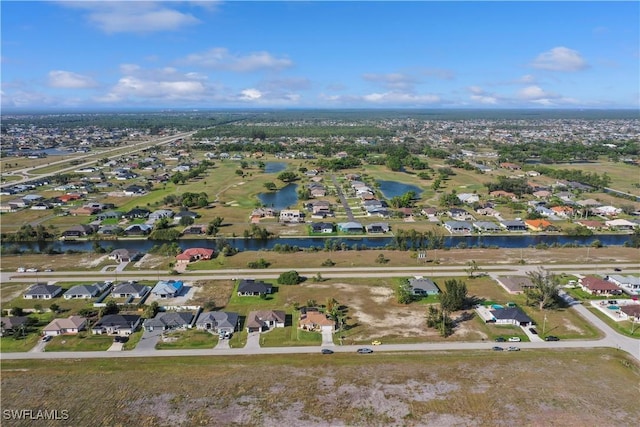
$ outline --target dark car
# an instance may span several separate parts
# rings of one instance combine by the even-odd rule
[[[537,335],[538,333],[536,329],[534,328],[529,328],[529,330],[532,334]]]
[[[326,355],[332,354],[335,352],[329,349],[322,349],[321,352],[323,354],[328,354]]]
[[[359,348],[357,351],[357,353],[362,354],[368,354],[373,353],[373,350],[368,348]]]
[[[503,348],[499,346],[495,346],[491,348],[493,349],[491,350],[496,351],[503,351]]]
[[[53,338],[51,337],[53,336],[47,335],[43,337],[42,340],[43,342],[47,342],[51,340]]]
[[[506,339],[503,337],[499,337],[494,340],[497,342],[506,342]]]
[[[128,341],[128,337],[124,336],[118,336],[114,337],[114,342],[119,343],[126,343]]]
[[[619,272],[623,271],[622,270],[621,268],[614,268],[614,271]]]
[[[554,336],[547,336],[545,339],[545,341],[559,341],[560,339],[558,337]]]

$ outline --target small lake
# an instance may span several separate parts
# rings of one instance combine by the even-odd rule
[[[285,170],[287,166],[287,164],[283,162],[266,162],[264,170],[265,173],[276,173],[281,172]]]
[[[379,189],[382,193],[385,198],[390,199],[397,196],[401,196],[406,193],[410,191],[415,192],[417,198],[421,193],[422,189],[414,185],[394,181],[376,180],[379,185]]]
[[[259,193],[258,197],[264,206],[273,208],[277,210],[286,209],[286,208],[295,206],[298,200],[297,190],[298,184],[288,184],[288,185],[277,191],[265,193]]]

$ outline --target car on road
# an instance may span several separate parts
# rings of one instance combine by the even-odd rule
[[[519,337],[511,337],[507,340],[510,342],[520,342],[521,340],[521,338]]]
[[[519,347],[511,346],[507,348],[507,351],[520,351],[520,348]]]
[[[322,354],[329,355],[334,353],[334,351],[329,349],[322,349],[321,352]]]
[[[359,348],[357,351],[357,353],[362,354],[368,354],[373,353],[373,350],[369,348]]]
[[[495,346],[491,348],[493,349],[491,350],[496,351],[503,351],[503,348],[499,346]]]
[[[499,337],[494,340],[497,342],[506,342],[506,339],[503,337]]]
[[[48,335],[47,335],[42,338],[43,343],[44,342],[49,342],[52,338],[52,336]]]
[[[375,340],[370,344],[375,345],[380,345],[382,344],[381,341],[377,340]]]
[[[545,341],[559,341],[560,339],[558,337],[554,336],[547,336],[546,338],[545,336]]]
[[[530,328],[529,329],[529,330],[532,334],[537,335],[538,333],[536,329],[532,327]]]

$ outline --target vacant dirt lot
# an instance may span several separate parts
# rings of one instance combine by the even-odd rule
[[[488,351],[407,354],[393,353],[277,356],[95,360],[46,362],[42,361],[5,361],[2,365],[2,409],[68,409],[70,417],[66,425],[90,426],[186,426],[205,425],[228,426],[439,426],[606,426],[635,425],[640,414],[637,403],[639,367],[615,350],[492,352]],[[3,421],[3,426],[31,426],[33,422]],[[609,396],[605,409],[602,405],[602,396]]]
[[[459,249],[427,251],[427,258],[430,265],[434,259],[441,265],[464,265],[471,260],[475,260],[479,265],[508,264],[518,263],[523,258],[527,264],[542,264],[581,263],[590,264],[610,262],[637,262],[640,258],[640,249],[614,246],[603,248],[561,248],[539,249],[528,248],[520,249]],[[299,252],[292,254],[282,254],[264,251],[256,252],[242,252],[231,257],[224,258],[222,268],[246,268],[247,262],[256,260],[261,257],[270,262],[272,268],[322,267],[322,263],[329,259],[335,263],[335,267],[343,267],[382,266],[374,261],[381,252],[389,261],[386,266],[416,266],[417,260],[411,256],[416,254],[409,251],[374,250],[336,252]],[[108,261],[103,255],[91,254],[71,254],[51,255],[39,254],[7,255],[3,254],[1,271],[14,271],[19,267],[55,268],[57,270],[94,270]],[[173,258],[153,256],[146,258],[138,268],[151,270],[167,268]],[[214,261],[211,268],[221,268],[219,262]]]

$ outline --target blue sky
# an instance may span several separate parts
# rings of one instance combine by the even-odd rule
[[[640,104],[640,3],[636,1],[616,2],[418,2],[331,2],[317,1],[275,2],[61,1],[33,2],[1,1],[2,111],[21,109],[184,108],[638,108]]]

